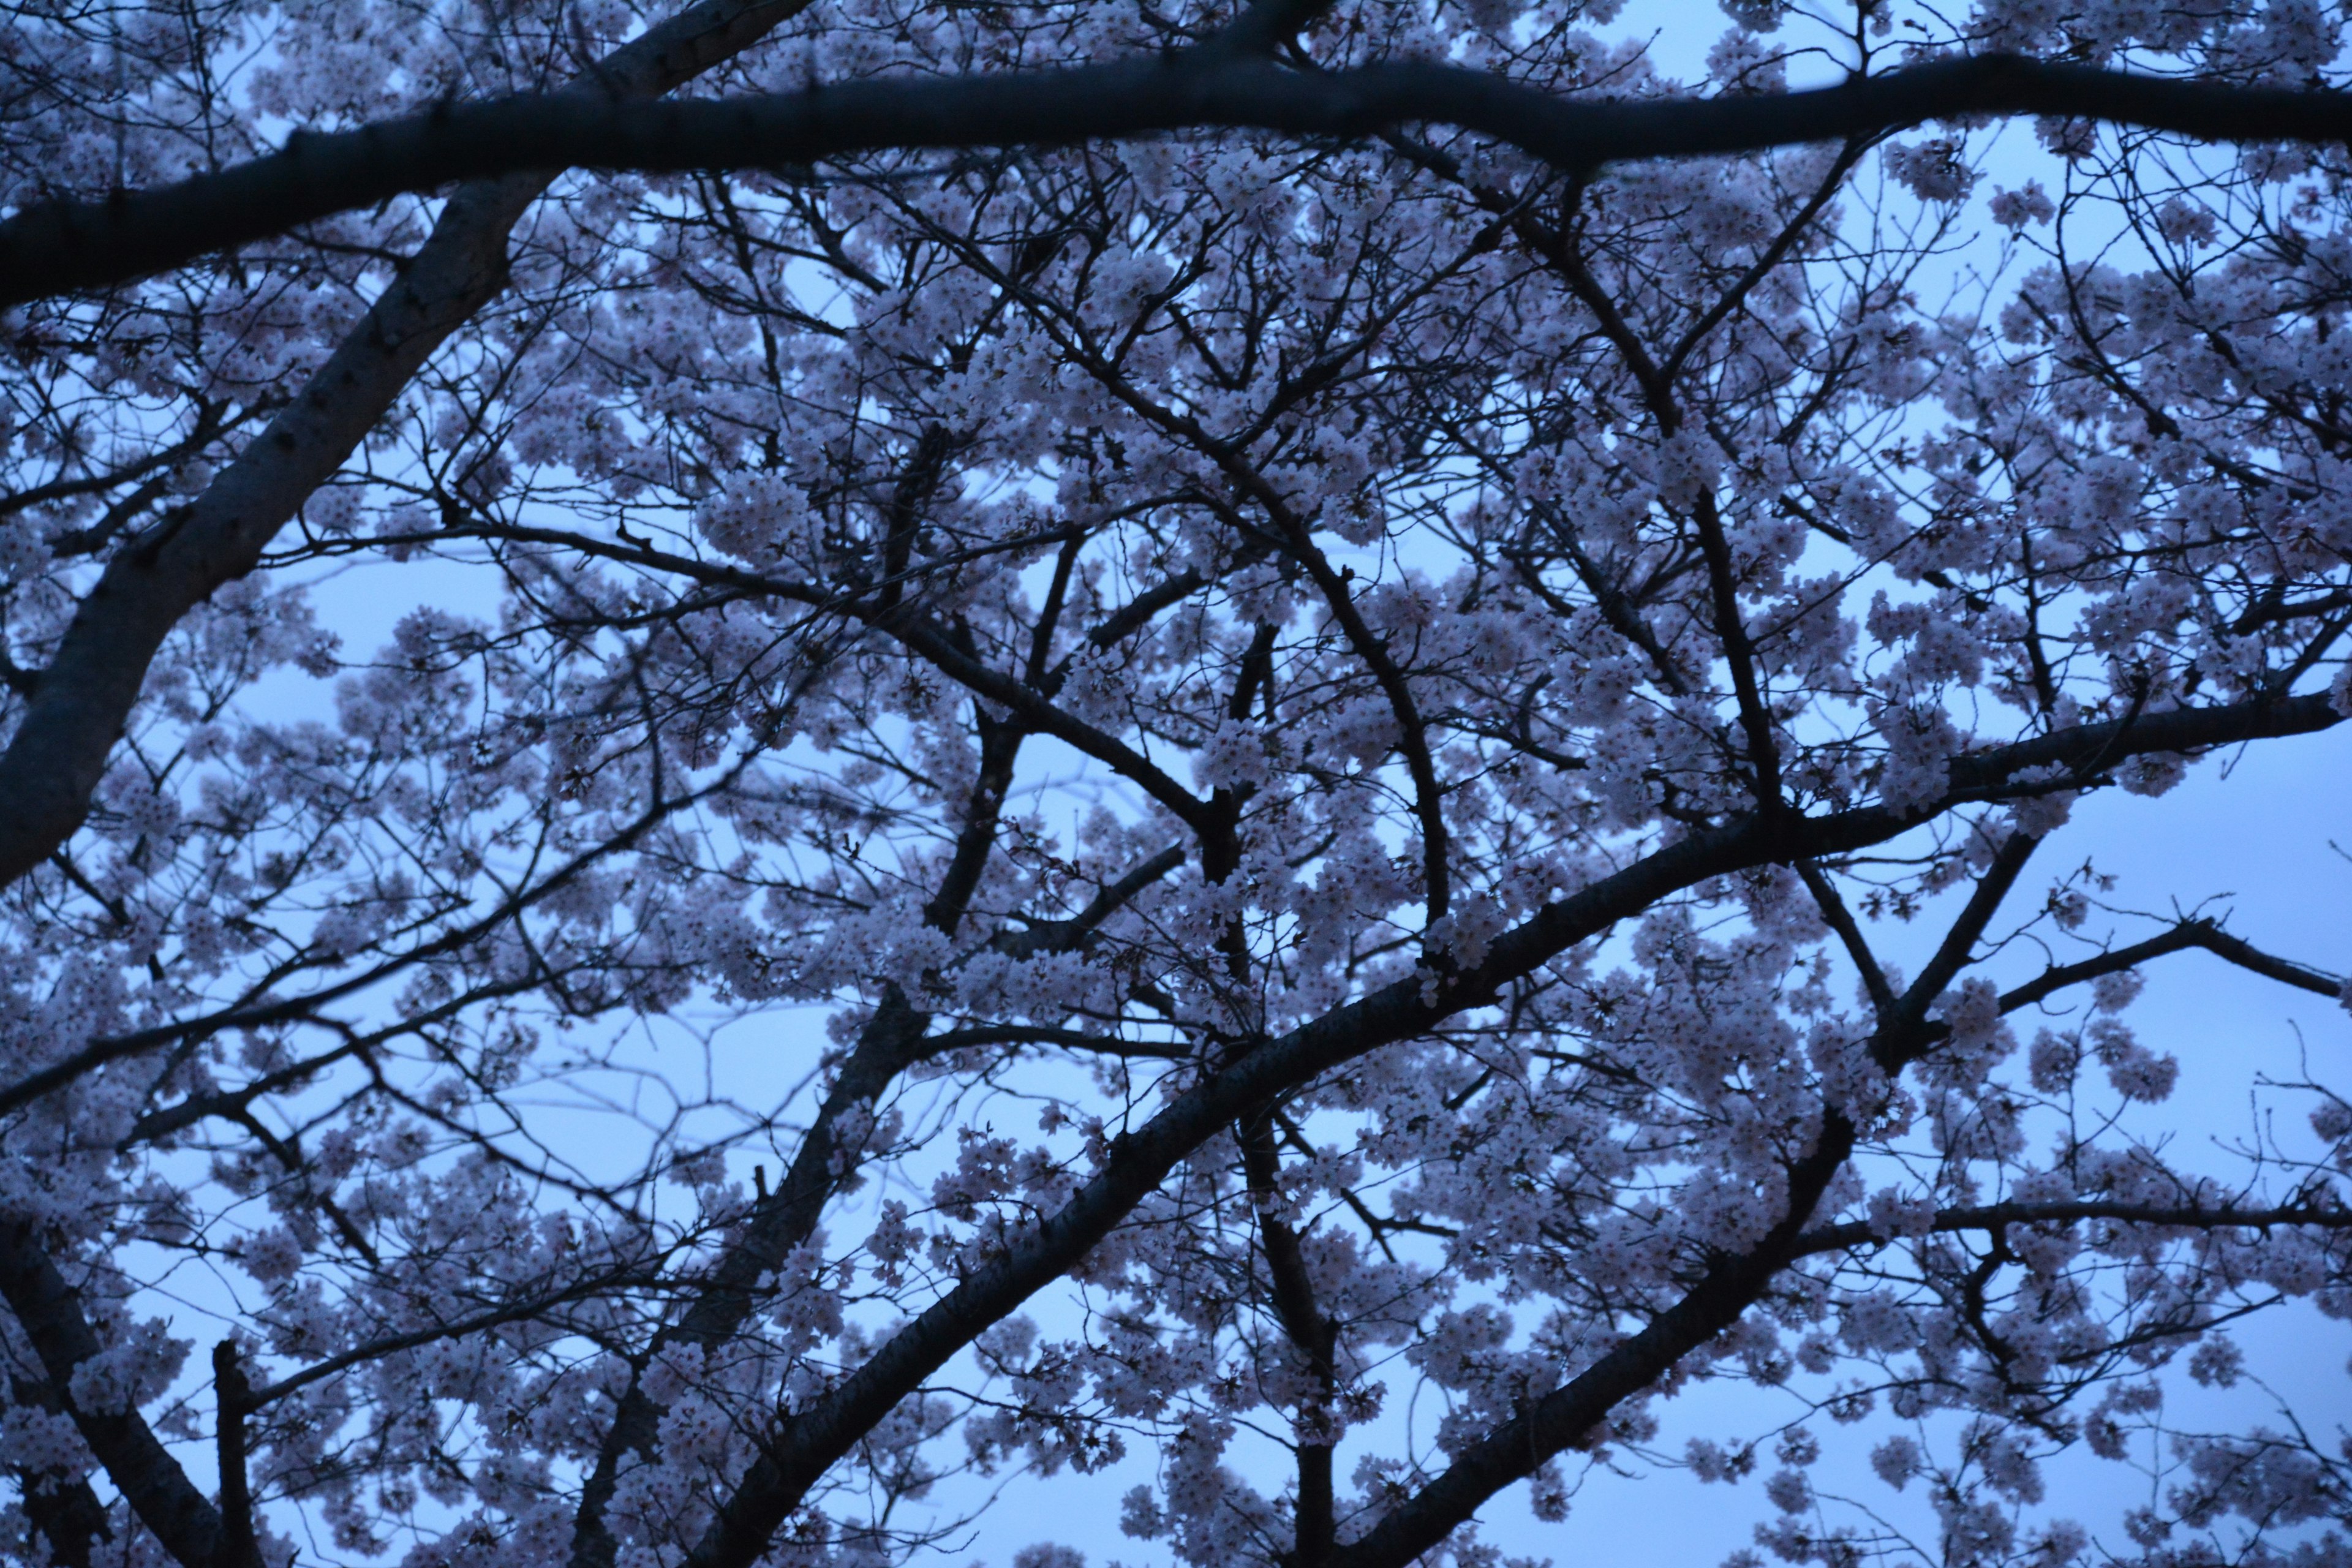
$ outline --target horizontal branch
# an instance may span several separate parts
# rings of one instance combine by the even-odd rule
[[[940,1053],[966,1048],[1007,1046],[1052,1046],[1108,1057],[1162,1059],[1173,1061],[1190,1060],[1198,1054],[1178,1043],[1135,1041],[1114,1036],[1097,1036],[1066,1028],[1008,1025],[958,1028],[925,1037],[926,1049]]]
[[[2352,137],[2352,100],[2338,92],[2231,87],[1992,55],[1941,60],[1832,88],[1774,95],[1617,101],[1564,98],[1483,71],[1432,63],[1393,63],[1316,74],[1225,48],[1206,48],[1097,66],[943,78],[907,77],[700,102],[605,102],[580,93],[517,96],[331,133],[298,133],[281,153],[152,191],[37,205],[0,225],[0,306],[125,281],[397,195],[512,173],[580,167],[647,172],[800,165],[866,151],[1067,143],[1190,130],[1253,129],[1292,135],[1358,138],[1402,122],[1440,122],[1496,137],[1565,170],[1585,171],[1616,161],[1735,153],[1875,135],[1933,119],[1976,115],[2056,115],[2131,124],[2219,142],[2340,141]]]
[[[2183,707],[2153,713],[2139,712],[2095,724],[2072,726],[1953,760],[1948,774],[1953,798],[2005,798],[2026,793],[2080,788],[2095,781],[2102,772],[2135,756],[2190,753],[2255,740],[2323,731],[2343,720],[2323,692],[2296,697],[2258,700],[2225,705]],[[2063,770],[2066,776],[2040,778],[2025,786],[2019,775],[2047,768]],[[1926,810],[1944,808],[1938,802]]]
[[[119,1408],[88,1408],[73,1395],[75,1372],[103,1350],[77,1291],[58,1268],[58,1254],[32,1220],[17,1218],[0,1226],[0,1294],[40,1363],[47,1380],[83,1439],[137,1517],[166,1552],[187,1568],[210,1563],[223,1529],[219,1511],[193,1484],[134,1405],[124,1404]]]
[[[2352,1229],[2352,1209],[2293,1205],[2250,1209],[2225,1205],[2212,1208],[2179,1207],[2086,1199],[2035,1203],[2009,1203],[1949,1209],[1937,1214],[1927,1228],[1931,1234],[1988,1229],[2011,1225],[2065,1224],[2089,1221],[2197,1230],[2303,1226],[2328,1229]],[[1852,1221],[1817,1228],[1800,1236],[1793,1249],[1800,1256],[1874,1245],[1893,1239],[1871,1221]]]
[[[2154,937],[2070,964],[2054,967],[2034,980],[2003,994],[1999,1002],[2004,1014],[2038,1003],[2063,989],[2109,974],[2129,971],[2150,959],[2196,948],[2207,951],[2238,966],[2285,984],[2332,998],[2342,996],[2347,983],[2338,977],[2264,952],[2239,938],[2229,935],[2210,919],[2186,921]]]

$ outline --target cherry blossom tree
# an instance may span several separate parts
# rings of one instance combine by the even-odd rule
[[[2165,1388],[2239,1382],[2243,1318],[2352,1318],[2352,1087],[2251,1083],[2276,1116],[2241,1151],[2168,1137],[2179,1063],[2133,1033],[2143,971],[2217,961],[2334,999],[2327,953],[2261,951],[2199,907],[2163,920],[2111,910],[2067,831],[2086,795],[2160,796],[2215,753],[2324,731],[2352,711],[2352,223],[2341,17],[2306,0],[1732,5],[1693,44],[1694,6],[1596,0],[1220,5],[570,0],[16,0],[0,43],[0,1551],[27,1564],[884,1568],[955,1543],[986,1479],[1118,1477],[1136,1562],[1360,1568],[1501,1563],[1480,1521],[1523,1506],[1576,1552],[1569,1498],[1592,1466],[1753,1487],[1758,1552],[1828,1567],[2352,1563],[2352,1446],[2289,1407],[2217,1434],[2172,1429]],[[1665,1418],[1727,1386],[1777,1390],[1787,1421],[1669,1445]],[[2149,1485],[2114,1520],[2044,1477],[2078,1450]],[[383,647],[336,634],[358,594],[411,605]],[[1851,1427],[1875,1474],[1823,1477],[1824,1441]]]

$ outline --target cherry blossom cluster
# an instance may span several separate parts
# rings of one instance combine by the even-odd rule
[[[0,743],[16,740],[111,595],[221,508],[292,497],[258,561],[163,632],[79,827],[0,895],[0,1557],[31,1565],[896,1568],[965,1542],[963,1500],[1006,1477],[1114,1489],[1137,1563],[1499,1566],[1506,1506],[1557,1526],[1596,1465],[1754,1489],[1757,1561],[2018,1568],[2352,1562],[2348,1439],[2286,1407],[2202,1432],[2167,1414],[2168,1389],[2252,1390],[2231,1326],[2255,1312],[2352,1319],[2352,1092],[2327,1081],[2264,1086],[2266,1142],[2229,1154],[2167,1136],[2180,1064],[2133,1027],[2149,967],[2219,960],[2334,998],[2340,953],[2258,952],[2210,918],[2119,914],[2066,831],[2087,795],[2163,795],[2218,748],[2315,733],[2352,714],[2352,216],[2343,146],[2231,148],[2054,117],[1713,159],[1569,170],[1433,125],[1325,143],[1240,132],[699,175],[571,174],[387,204],[136,285],[0,316]],[[438,101],[591,81],[670,14],[608,2],[37,3],[0,28],[0,208],[152,184]],[[1720,40],[1675,55],[1691,9],[1599,0],[1371,0],[1296,14],[1276,55],[1301,70],[1441,58],[1574,96],[1740,95],[1994,48],[2252,86],[2337,84],[2346,22],[2308,0],[1727,5]],[[1225,36],[1220,5],[704,1],[694,95],[1129,58]],[[1669,1424],[1727,1384],[1775,1391],[1785,1426],[1668,1441]],[[409,344],[435,332],[312,475],[313,428]],[[2046,1479],[2080,1453],[2139,1479],[2126,1515]],[[383,647],[337,629],[390,597],[407,609]],[[1069,1547],[1023,1541],[1013,1568],[1076,1568]]]

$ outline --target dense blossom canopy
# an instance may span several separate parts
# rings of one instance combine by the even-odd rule
[[[1444,123],[893,152],[733,173],[523,173],[365,206],[138,282],[28,302],[0,326],[0,1556],[32,1565],[882,1568],[954,1544],[973,1477],[1117,1472],[1136,1563],[1487,1568],[1482,1510],[1560,1520],[1586,1467],[1689,1470],[1755,1489],[1758,1552],[1796,1563],[2344,1564],[2352,1453],[2324,1423],[2168,1433],[2164,1389],[2239,1377],[2230,1325],[2253,1310],[2352,1318],[2352,1100],[2317,1082],[2267,1088],[2264,1142],[2229,1156],[2162,1133],[2179,1064],[2134,1037],[2141,966],[2221,959],[2332,998],[2328,952],[2261,952],[2209,919],[2116,915],[2065,840],[2084,795],[2161,795],[2213,751],[2323,731],[2352,710],[2352,166],[2342,145],[2201,142],[2086,116],[1906,127],[1730,156],[1566,168]],[[805,0],[13,0],[0,40],[0,210],[164,184],[268,153],[287,137],[521,91],[713,97],[1247,47],[1298,79],[1385,61],[1443,61],[1572,99],[1741,98],[1994,50],[2240,88],[2331,91],[2347,24],[2312,0],[1833,5],[1352,0],[1236,41],[1219,3]],[[1676,1447],[1654,1440],[1676,1397],[1734,1383],[1786,1390],[1797,1419]],[[2145,1457],[2170,1456],[2128,1515],[2046,1492],[2052,1456]],[[1875,1473],[1816,1489],[1825,1439],[1864,1432]],[[386,595],[407,606],[384,647],[336,633]]]

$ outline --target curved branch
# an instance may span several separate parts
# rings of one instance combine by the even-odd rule
[[[2200,919],[2185,921],[2154,937],[2071,964],[2053,967],[2038,978],[2000,995],[2000,1009],[2006,1014],[2039,1003],[2057,991],[2108,974],[2128,971],[2151,959],[2188,949],[2202,949],[2262,976],[2330,998],[2341,997],[2347,983],[2338,977],[2267,953],[2223,931],[2214,921]]]
[[[1186,854],[1181,846],[1172,846],[1143,862],[1115,881],[1103,886],[1095,898],[1076,915],[1065,920],[1041,921],[1023,931],[1002,933],[991,943],[997,951],[1020,960],[1040,953],[1066,951],[1085,942],[1097,928],[1141,891],[1182,865]]]
[[[1207,830],[1207,805],[1131,746],[1067,714],[1018,676],[989,667],[919,614],[919,605],[907,601],[881,606],[862,603],[850,595],[703,561],[643,544],[615,543],[569,531],[519,524],[482,522],[462,531],[472,536],[555,546],[609,560],[671,573],[705,584],[771,596],[861,622],[897,641],[975,696],[1004,708],[1025,730],[1057,739],[1127,777],[1196,833]],[[1049,689],[1059,689],[1058,672],[1050,672]]]
[[[2336,91],[2240,88],[1992,55],[1939,61],[1832,88],[1774,95],[1633,101],[1566,100],[1474,69],[1431,64],[1385,64],[1308,74],[1219,46],[1162,57],[1072,68],[849,83],[722,101],[653,105],[611,101],[599,95],[525,95],[326,134],[298,134],[282,153],[150,192],[40,205],[0,225],[0,306],[128,280],[332,215],[452,183],[575,167],[666,171],[799,165],[862,151],[1066,142],[1194,129],[1248,128],[1297,135],[1355,137],[1409,121],[1440,121],[1496,137],[1564,169],[1584,172],[1614,161],[1707,154],[1869,136],[1936,119],[1983,114],[2079,116],[2223,142],[2343,141],[2352,136],[2352,100]]]

